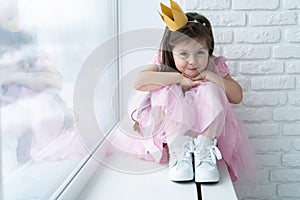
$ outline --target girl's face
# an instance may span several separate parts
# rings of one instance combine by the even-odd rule
[[[21,30],[21,26],[19,18],[17,1],[13,0],[8,2],[7,2],[1,10],[0,15],[0,27],[5,30],[12,32],[17,32]]]
[[[189,75],[190,74],[197,74],[202,71],[207,67],[209,59],[209,55],[207,46],[205,42],[206,41],[197,41],[192,39],[188,39],[188,40],[183,41],[174,46],[173,51],[172,51],[175,64],[176,68],[183,74]],[[196,71],[197,69],[197,73],[195,73]]]

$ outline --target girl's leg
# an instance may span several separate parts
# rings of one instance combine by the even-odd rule
[[[218,136],[221,134],[217,134],[215,133],[220,133],[222,134],[223,132],[225,120],[224,119],[224,112],[223,112],[218,115],[217,116],[215,120],[205,129],[202,132],[198,131],[190,130],[185,133],[191,137],[196,138],[200,135],[204,136],[212,140],[219,137]]]
[[[201,135],[205,136],[211,139],[217,138],[224,133],[225,118],[226,112],[225,106],[228,101],[225,92],[219,87],[213,83],[208,83],[194,89],[194,94],[196,110],[196,118],[195,123],[192,130],[197,133],[196,136]]]
[[[223,133],[224,125],[225,123],[224,114],[222,111],[215,119],[201,134],[202,135],[206,137],[207,137],[212,140],[216,138],[222,133]],[[196,138],[198,136],[197,134]]]
[[[163,133],[164,137],[163,141],[167,143],[170,157],[169,162],[169,178],[173,181],[185,181],[192,180],[194,176],[193,169],[191,152],[190,145],[192,141],[191,137],[184,135],[187,130],[192,126],[188,124],[188,120],[184,117],[189,112],[185,109],[188,107],[185,103],[181,86],[177,85],[171,85],[156,91],[151,92],[151,106],[149,110],[145,110],[144,116],[140,118],[139,122],[141,122],[142,132],[146,135],[152,134],[154,138],[153,140]],[[152,120],[152,123],[143,125]]]
[[[181,86],[174,84],[153,92],[151,96],[151,114],[152,118],[157,120],[156,124],[159,124],[161,129],[159,130],[165,133],[165,139],[166,143],[170,146],[173,141],[178,140],[177,138],[183,136],[192,136],[193,129],[192,131],[193,126],[196,122],[195,108],[193,108],[193,101],[190,97],[186,97],[182,90]],[[152,130],[148,132],[153,132]]]
[[[4,176],[8,174],[13,170],[19,165],[18,160],[19,160],[17,152],[17,148],[19,147],[19,139],[23,137],[30,129],[30,117],[28,117],[28,114],[31,113],[31,109],[26,106],[26,102],[18,101],[1,107],[1,159],[3,174]],[[21,155],[26,155],[23,151]]]
[[[195,175],[195,182],[219,182],[220,177],[216,163],[216,160],[222,158],[219,150],[216,145],[216,140],[220,135],[224,133],[225,117],[225,108],[226,96],[222,89],[213,83],[209,83],[199,87],[195,91],[195,101],[197,104],[197,123],[195,126],[195,128],[198,133],[194,141],[195,149],[194,155]]]
[[[23,101],[21,100],[14,103],[12,103],[1,108],[1,130],[2,134],[8,134],[13,135],[13,136],[18,138],[22,136],[26,131],[27,130],[31,128],[31,121],[29,116],[28,116],[32,111],[32,107],[28,106],[27,101]]]

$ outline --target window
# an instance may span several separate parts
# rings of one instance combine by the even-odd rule
[[[117,44],[113,36],[117,35],[117,1],[105,0],[32,0],[16,1],[0,2],[0,47],[1,94],[0,99],[1,107],[1,153],[2,189],[3,199],[47,199],[60,191],[76,173],[84,164],[94,150],[101,142],[104,136],[116,123],[118,119],[118,93],[116,85],[118,79],[117,58]]]

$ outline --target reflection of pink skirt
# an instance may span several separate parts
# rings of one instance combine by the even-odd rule
[[[18,89],[18,98],[15,98],[12,102],[1,107],[2,121],[2,128],[3,134],[9,134],[18,137],[22,137],[22,134],[31,133],[31,141],[22,148],[29,149],[31,158],[36,162],[60,160],[72,157],[85,155],[86,151],[80,140],[79,136],[75,128],[66,128],[66,121],[65,114],[66,110],[62,109],[61,103],[56,97],[55,93],[49,91],[37,93],[24,87]],[[7,95],[6,98],[15,96],[12,95]],[[25,156],[23,151],[21,153],[21,157]]]
[[[136,119],[140,125],[142,135],[130,130],[125,134],[121,131],[116,131],[109,138],[110,142],[115,146],[123,151],[130,153],[137,154],[143,159],[152,161],[161,162],[166,161],[168,151],[164,151],[163,144],[169,141],[167,140],[175,135],[183,135],[189,131],[192,131],[200,134],[209,127],[212,123],[218,120],[217,126],[212,130],[216,130],[215,136],[218,138],[218,146],[228,167],[232,180],[237,180],[239,170],[253,170],[255,165],[252,152],[247,137],[242,131],[235,117],[232,109],[223,90],[213,83],[209,82],[193,88],[187,92],[183,93],[180,85],[176,84],[172,85],[153,91],[149,92],[138,108],[138,112]]]

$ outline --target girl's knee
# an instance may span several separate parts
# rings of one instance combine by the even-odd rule
[[[163,96],[168,95],[177,95],[183,92],[182,91],[182,90],[180,85],[178,84],[170,84],[172,85],[168,85],[156,90],[151,91],[151,94],[156,95],[165,95]]]
[[[157,90],[153,91],[151,91],[151,102],[155,104],[157,103],[160,105],[165,105],[171,104],[175,102],[181,102],[183,95],[182,91],[181,86],[176,84],[171,84],[173,85],[166,86]]]
[[[225,97],[226,99],[226,95],[224,90],[216,84],[211,82],[207,82],[207,83],[199,85],[200,86],[195,87],[195,92],[196,96],[202,96],[215,98],[224,100]]]
[[[201,84],[193,88],[197,91],[201,91],[210,90],[219,90],[223,91],[221,87],[220,87],[216,84],[212,82],[208,82]]]

